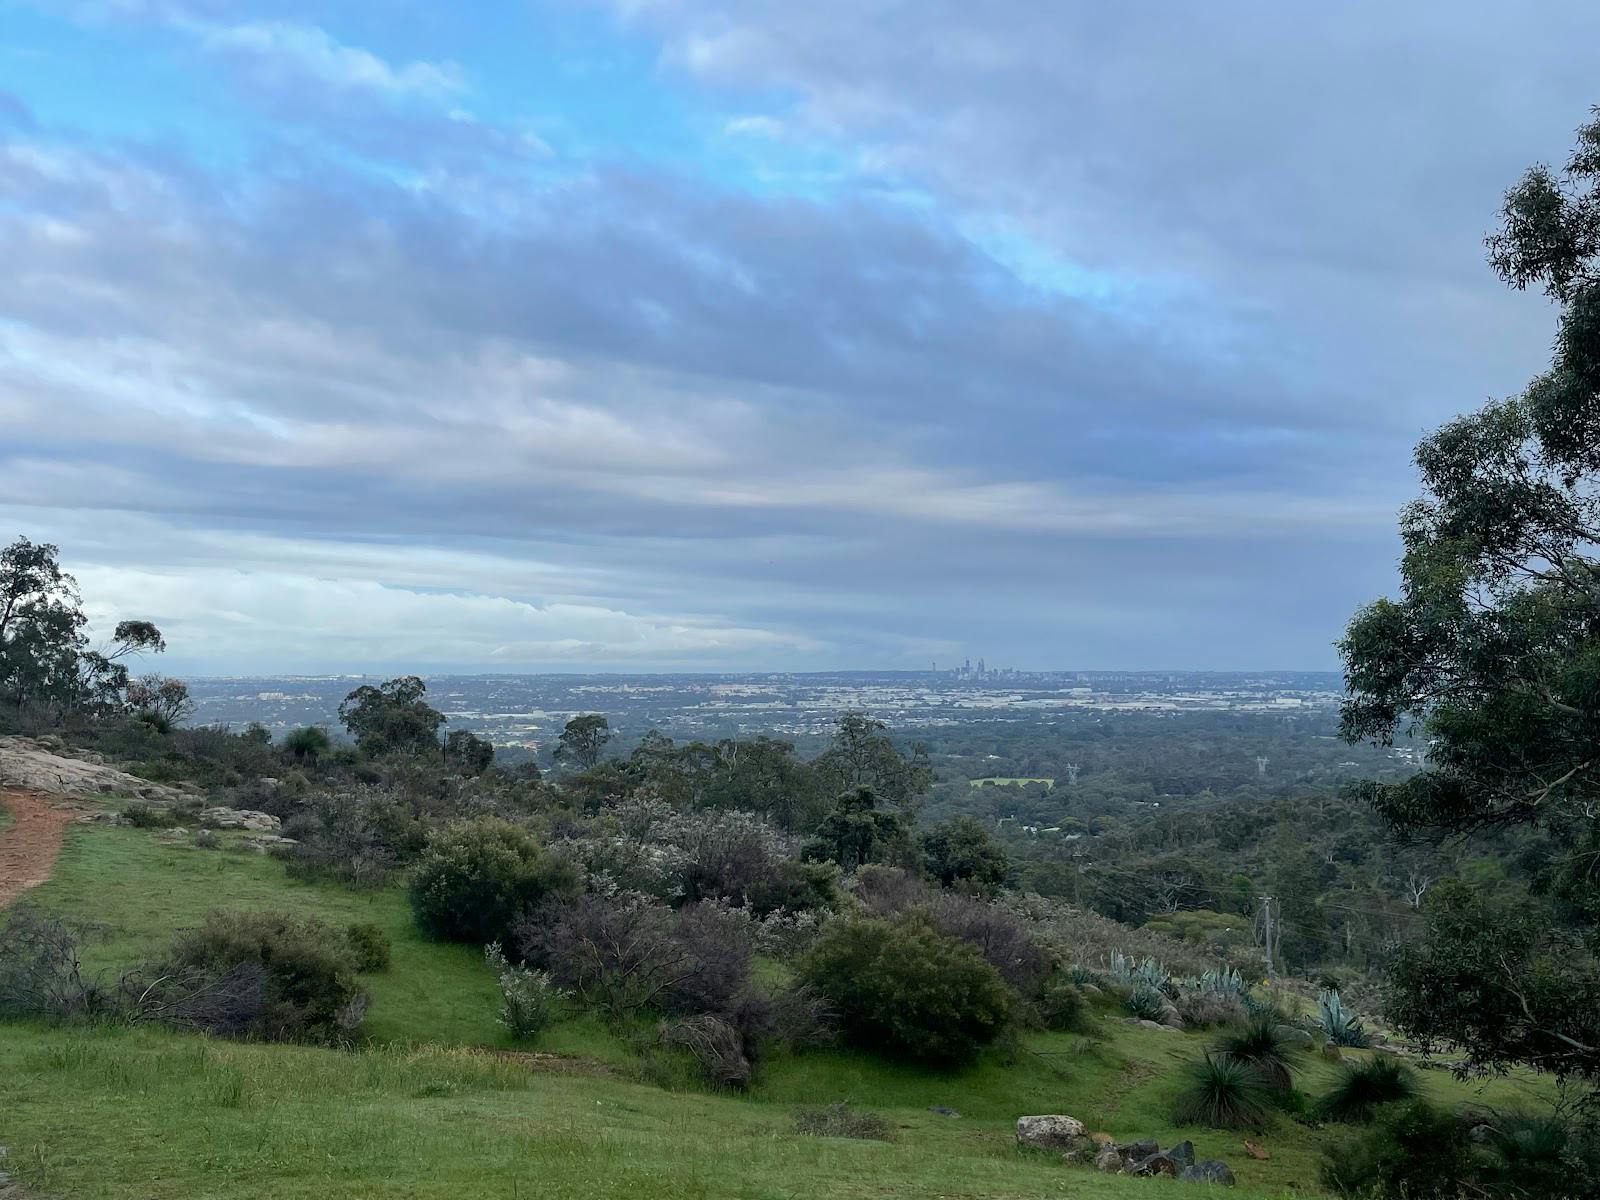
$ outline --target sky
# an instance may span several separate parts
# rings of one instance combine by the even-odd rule
[[[122,616],[154,619],[169,637],[166,670],[193,673],[917,669],[967,658],[1037,669],[1326,669],[1351,612],[1396,587],[1395,512],[1416,494],[1411,448],[1431,427],[1521,386],[1546,363],[1555,320],[1543,298],[1507,291],[1482,262],[1502,193],[1534,161],[1561,162],[1600,91],[1600,5],[1581,0],[1305,4],[970,0],[360,0],[0,0],[0,536],[57,542],[99,631]]]

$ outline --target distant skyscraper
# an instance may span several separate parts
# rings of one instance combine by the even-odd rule
[[[984,676],[986,672],[984,658],[978,659],[977,673],[980,678]]]

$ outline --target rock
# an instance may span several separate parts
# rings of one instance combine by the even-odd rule
[[[1165,1154],[1158,1153],[1140,1160],[1125,1168],[1128,1174],[1137,1176],[1148,1177],[1161,1175],[1176,1178],[1180,1170],[1179,1164]]]
[[[215,806],[202,809],[199,815],[199,821],[202,826],[219,829],[239,829],[265,833],[276,833],[281,827],[281,822],[277,817],[258,811]]]
[[[1147,1019],[1135,1019],[1134,1023],[1141,1027],[1156,1031],[1170,1033],[1174,1033],[1179,1031],[1176,1027]]]
[[[1265,1149],[1252,1141],[1245,1139],[1242,1144],[1246,1152],[1251,1158],[1259,1160],[1268,1160],[1270,1156],[1269,1152]]]
[[[1233,1187],[1236,1181],[1233,1173],[1226,1163],[1219,1160],[1205,1160],[1184,1168],[1177,1178],[1185,1182],[1214,1184]]]
[[[1320,1053],[1322,1058],[1330,1062],[1338,1063],[1343,1061],[1343,1055],[1338,1045],[1332,1042],[1327,1042],[1322,1047]]]
[[[298,844],[297,840],[274,835],[264,834],[245,836],[238,839],[228,848],[238,851],[266,854],[279,847],[292,846]]]
[[[1196,1160],[1194,1147],[1190,1141],[1184,1140],[1165,1152],[1165,1156],[1173,1160],[1181,1169],[1195,1165]]]
[[[132,824],[120,813],[107,810],[98,810],[84,814],[78,818],[79,823],[100,824],[119,826],[124,826]]]
[[[1108,1173],[1120,1173],[1123,1169],[1123,1159],[1114,1146],[1102,1145],[1094,1160],[1094,1167],[1100,1171]]]
[[[95,756],[73,757],[59,739],[51,737],[36,739],[17,736],[0,737],[0,786],[12,787],[68,799],[97,801],[106,795],[136,796],[161,805],[174,804],[183,797],[179,790],[152,783],[106,765]]]
[[[1493,1127],[1487,1124],[1476,1124],[1468,1132],[1468,1139],[1476,1144],[1486,1144],[1494,1140],[1496,1132]]]
[[[1159,1153],[1159,1145],[1154,1139],[1117,1145],[1118,1152],[1128,1161],[1138,1161]]]
[[[955,1109],[943,1106],[930,1106],[928,1111],[934,1114],[944,1116],[953,1119],[961,1119],[961,1113]],[[278,839],[281,840],[289,840],[287,839]]]
[[[1016,1137],[1019,1145],[1037,1149],[1071,1151],[1079,1150],[1085,1138],[1085,1127],[1081,1121],[1066,1115],[1032,1115],[1019,1118],[1016,1124]]]

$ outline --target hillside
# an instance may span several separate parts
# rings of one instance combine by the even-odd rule
[[[939,1073],[842,1050],[774,1054],[744,1094],[723,1093],[698,1080],[684,1057],[654,1046],[648,1020],[620,1030],[584,1013],[567,1015],[525,1052],[496,1024],[497,984],[475,949],[425,940],[397,886],[365,891],[289,878],[283,862],[250,849],[248,832],[223,830],[203,839],[188,830],[80,822],[71,825],[52,878],[32,893],[29,903],[92,928],[83,966],[90,971],[135,962],[218,908],[277,909],[336,922],[372,921],[393,939],[390,968],[362,977],[373,1001],[360,1041],[346,1049],[240,1043],[149,1028],[63,1028],[33,1023],[0,1024],[0,1142],[9,1148],[4,1167],[29,1197],[423,1197],[464,1195],[602,1197],[632,1194],[696,1197],[983,1197],[1147,1195],[1151,1182],[1105,1175],[1016,1147],[1013,1124],[1025,1113],[1069,1113],[1119,1140],[1191,1138],[1200,1155],[1230,1162],[1242,1197],[1317,1191],[1317,1162],[1330,1133],[1281,1117],[1255,1139],[1271,1157],[1249,1158],[1238,1134],[1174,1126],[1169,1113],[1181,1066],[1210,1042],[1209,1033],[1150,1029],[1104,1011],[1087,1034],[1029,1031],[962,1070]],[[795,1107],[842,1102],[884,1116],[893,1128],[893,1142],[802,1135],[795,1130]],[[1482,1093],[1428,1070],[1424,1086],[1441,1100],[1507,1103],[1530,1095],[1527,1084],[1501,1081]],[[1331,1082],[1335,1068],[1310,1054],[1298,1084],[1313,1095]],[[129,797],[104,797],[95,806],[125,811]]]

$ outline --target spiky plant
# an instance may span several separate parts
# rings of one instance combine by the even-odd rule
[[[1186,1086],[1175,1102],[1174,1117],[1178,1124],[1199,1124],[1215,1128],[1258,1129],[1266,1124],[1270,1115],[1270,1094],[1254,1068],[1225,1054],[1209,1052],[1185,1068]]]
[[[1329,1120],[1361,1124],[1370,1121],[1376,1108],[1381,1104],[1413,1098],[1417,1091],[1417,1084],[1411,1071],[1395,1059],[1385,1056],[1377,1056],[1368,1061],[1345,1066],[1334,1086],[1318,1103],[1318,1112]]]
[[[1160,992],[1142,982],[1135,985],[1134,989],[1125,1002],[1124,1007],[1129,1014],[1137,1018],[1159,1022],[1163,1021],[1167,1006],[1165,998]]]
[[[1292,1074],[1299,1050],[1291,1040],[1289,1032],[1273,1015],[1253,1017],[1244,1027],[1222,1034],[1215,1045],[1215,1050],[1253,1069],[1266,1087],[1287,1092],[1292,1086]]]
[[[1345,1008],[1339,993],[1332,989],[1319,992],[1318,1001],[1318,1018],[1322,1031],[1330,1042],[1336,1045],[1357,1048],[1367,1048],[1370,1044],[1370,1039],[1361,1022]]]
[[[1197,990],[1229,997],[1242,997],[1247,990],[1241,973],[1235,968],[1224,968],[1220,970],[1209,970],[1199,977]]]

